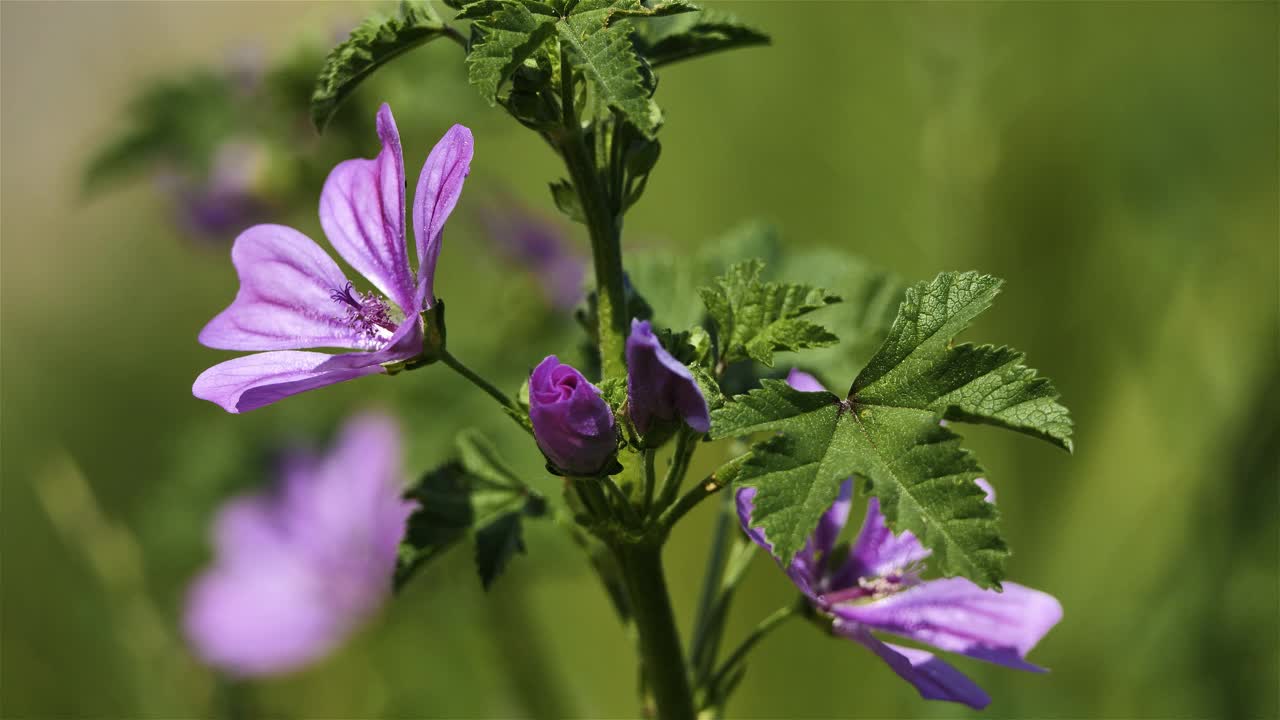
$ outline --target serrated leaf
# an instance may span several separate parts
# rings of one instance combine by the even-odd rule
[[[563,46],[569,50],[574,67],[590,82],[598,100],[624,118],[647,138],[655,137],[662,114],[650,97],[652,88],[647,84],[630,38],[631,28],[625,21],[615,22],[615,15],[624,14],[620,7],[629,3],[612,3],[599,0],[586,0],[575,7],[573,13],[556,24],[556,30]]]
[[[984,492],[973,482],[983,471],[971,454],[959,446],[960,437],[938,423],[938,416],[928,411],[903,408],[861,408],[845,404],[829,392],[802,393],[777,380],[764,380],[762,386],[712,414],[713,437],[739,436],[764,431],[783,433],[755,445],[736,477],[737,485],[757,487],[752,523],[763,528],[777,555],[787,564],[806,543],[821,515],[833,503],[844,480],[855,474],[867,478],[891,527],[897,532],[910,529],[931,550],[937,567],[946,575],[962,575],[985,587],[998,587],[1009,552],[997,529],[996,507],[984,501]]]
[[[974,272],[941,274],[931,283],[920,283],[908,290],[897,317],[881,347],[853,383],[849,397],[859,405],[925,409],[951,420],[992,424],[1038,437],[1070,451],[1072,426],[1067,409],[1058,402],[1059,395],[1051,382],[1023,365],[1023,354],[1007,347],[952,345],[952,338],[967,327],[973,318],[989,306],[1003,285],[999,279]]]
[[[401,543],[394,587],[400,588],[415,571],[451,548],[474,532],[477,538],[477,562],[483,584],[488,587],[509,558],[492,556],[497,551],[507,552],[495,540],[510,532],[508,515],[535,517],[545,514],[547,501],[521,482],[489,441],[474,430],[461,432],[457,441],[458,459],[452,460],[426,474],[405,496],[419,504],[408,520],[405,538]],[[482,537],[489,546],[479,549]]]
[[[507,512],[478,530],[476,534],[475,561],[483,588],[487,591],[512,558],[517,553],[525,554],[525,546],[523,542],[521,512]]]
[[[642,55],[654,67],[725,50],[770,44],[770,36],[746,24],[731,13],[714,10],[704,10],[697,13],[645,23],[638,28],[636,35],[636,43]]]
[[[836,336],[820,326],[798,318],[823,307],[839,302],[840,298],[822,289],[807,285],[761,281],[764,264],[758,260],[749,260],[735,265],[711,287],[699,289],[709,316],[717,328],[721,365],[749,358],[771,367],[774,352],[828,346],[837,342]]]
[[[312,120],[318,131],[322,131],[339,107],[362,82],[380,67],[406,52],[444,35],[445,26],[426,2],[403,0],[397,17],[375,17],[367,19],[351,33],[347,40],[333,48],[318,76],[311,101]]]
[[[556,24],[553,17],[532,13],[524,4],[504,4],[495,12],[475,23],[481,29],[480,38],[472,47],[466,59],[468,78],[490,105],[496,104],[500,89],[522,63],[534,53],[554,32]]]

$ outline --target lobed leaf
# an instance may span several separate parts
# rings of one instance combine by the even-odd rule
[[[543,45],[555,30],[555,17],[533,13],[524,3],[501,4],[493,13],[476,20],[477,38],[466,59],[469,80],[492,106],[496,103],[500,89],[522,63]]]
[[[631,30],[627,23],[617,21],[627,15],[626,6],[640,6],[638,2],[613,3],[602,0],[584,0],[575,7],[574,12],[556,24],[556,30],[563,47],[568,49],[574,66],[590,83],[599,101],[618,114],[648,138],[654,137],[661,122],[661,112],[651,98],[652,88],[646,79],[630,38]]]
[[[699,289],[709,316],[717,327],[721,365],[748,358],[772,367],[774,352],[828,346],[838,342],[837,337],[821,326],[799,318],[813,311],[840,301],[839,297],[809,285],[761,281],[764,264],[758,260],[749,260],[732,266],[714,287]]]

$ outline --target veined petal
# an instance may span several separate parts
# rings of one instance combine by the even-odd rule
[[[199,656],[210,664],[241,676],[281,673],[298,668],[326,654],[346,636],[354,619],[337,611],[326,600],[326,584],[304,564],[287,555],[240,556],[207,572],[196,581],[188,595],[184,617],[185,634]]]
[[[216,403],[231,413],[246,412],[275,402],[283,398],[309,390],[384,371],[373,353],[356,353],[336,356],[323,353],[295,351],[274,351],[255,354],[233,359],[211,367],[198,377],[193,386],[194,396]]]
[[[856,582],[858,578],[882,577],[905,569],[929,556],[931,552],[908,530],[896,535],[888,526],[879,506],[879,499],[872,497],[869,501],[863,525],[850,552],[850,562],[838,573],[837,580],[832,583],[836,587],[843,587]]]
[[[633,319],[631,332],[626,342],[627,386],[630,415],[637,430],[642,434],[647,433],[656,421],[672,420],[678,416],[692,429],[701,433],[708,432],[710,425],[709,410],[705,399],[691,371],[662,347],[649,322]]]
[[[414,316],[422,308],[414,303],[414,282],[408,259],[405,234],[405,179],[399,134],[389,106],[383,103],[377,115],[377,129],[383,148],[375,159],[353,159],[342,162],[331,171],[322,190],[319,209],[321,223],[327,237],[341,256],[386,296],[396,303],[407,316]]]
[[[915,640],[938,648],[1017,669],[1039,671],[1044,669],[1025,661],[1025,656],[1035,645],[1062,617],[1062,607],[1056,599],[1045,593],[1012,583],[1003,583],[1004,591],[984,590],[965,578],[951,578],[929,581],[866,604],[836,605],[830,609],[838,618]]]
[[[979,711],[990,703],[990,698],[976,683],[949,664],[926,651],[885,643],[876,638],[864,628],[844,623],[837,620],[833,629],[839,634],[866,646],[889,665],[898,675],[912,684],[924,699],[962,703]]]
[[[350,325],[343,310],[333,300],[332,295],[346,287],[347,280],[334,261],[312,239],[287,226],[263,224],[249,228],[236,239],[231,253],[240,281],[240,288],[232,304],[212,319],[199,334],[199,341],[209,347],[232,350],[278,350],[323,347],[369,349],[371,342]]]
[[[471,131],[463,125],[454,125],[433,148],[423,166],[416,189],[413,208],[413,221],[418,261],[417,308],[425,308],[435,302],[434,274],[440,250],[442,230],[447,219],[457,203],[473,157],[473,139]]]

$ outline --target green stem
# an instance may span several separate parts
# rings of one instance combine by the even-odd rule
[[[694,507],[705,499],[719,491],[723,487],[713,474],[708,477],[686,493],[659,518],[658,524],[663,527],[669,529]]]
[[[574,106],[573,71],[567,56],[562,52],[561,63],[563,119],[565,132],[558,145],[581,203],[591,243],[597,292],[598,337],[604,378],[624,377],[626,372],[624,354],[629,319],[626,304],[621,247],[621,215],[610,196],[584,137]]]
[[[504,393],[460,361],[446,350],[441,352],[440,360],[474,385],[488,394],[501,404],[513,410],[519,410],[518,406]]]
[[[656,451],[652,449],[647,448],[642,450],[644,475],[643,480],[643,498],[642,511],[643,515],[647,517],[652,507],[656,485],[655,459]]]
[[[656,709],[657,720],[693,720],[695,713],[686,665],[661,563],[660,545],[647,544],[621,544],[614,547],[627,589],[636,630],[638,634],[642,673]]]
[[[729,507],[717,515],[711,536],[711,547],[707,560],[698,601],[690,650],[690,662],[696,681],[706,680],[699,668],[710,666],[714,658],[714,653],[708,653],[709,646],[708,639],[718,619],[712,614],[716,606],[722,577],[724,572],[731,531]]]
[[[762,639],[788,619],[797,613],[800,608],[796,603],[778,609],[759,624],[730,655],[716,672],[708,684],[709,688],[715,688],[725,681],[731,672]]]
[[[656,507],[659,510],[667,508],[675,499],[677,493],[683,481],[697,444],[698,435],[686,429],[682,428],[677,435],[674,454],[664,480]]]

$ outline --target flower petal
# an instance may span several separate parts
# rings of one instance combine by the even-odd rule
[[[278,350],[323,347],[370,349],[370,341],[349,324],[344,310],[336,304],[331,295],[347,286],[347,280],[334,261],[312,239],[287,226],[263,224],[249,228],[236,239],[232,249],[232,260],[239,276],[240,288],[232,304],[212,319],[199,334],[199,341],[209,347],[232,350]]]
[[[812,539],[807,550],[811,554],[820,553],[824,556],[832,551],[844,528],[851,508],[852,486],[852,480],[846,480],[841,486],[838,497],[831,507],[822,515],[816,528]]]
[[[751,527],[751,517],[754,507],[755,488],[748,487],[738,490],[735,496],[736,507],[742,529],[752,541],[767,551],[777,559],[773,552],[772,546],[761,527]],[[808,545],[795,555],[790,566],[784,569],[787,575],[802,593],[817,602],[818,596],[813,587],[816,576],[815,569],[812,564],[813,552]]]
[[[941,649],[1017,669],[1039,671],[1044,669],[1025,661],[1025,656],[1035,645],[1062,617],[1062,607],[1056,599],[1045,593],[1012,583],[1004,583],[1004,591],[984,590],[965,578],[951,578],[929,581],[864,605],[836,605],[831,610],[838,618],[912,639]]]
[[[207,663],[239,675],[273,674],[293,670],[326,654],[349,633],[352,619],[338,612],[326,601],[326,586],[305,565],[286,555],[265,554],[240,556],[207,572],[196,581],[188,595],[184,617],[185,634],[196,652]]]
[[[375,607],[389,590],[400,541],[404,534],[406,522],[415,505],[401,497],[405,482],[399,426],[389,417],[370,413],[348,420],[327,457],[310,465],[303,464],[284,474],[284,504],[290,512],[284,520],[297,547],[315,566],[328,569],[327,574],[346,578],[344,592],[353,595],[346,600],[353,606],[363,608]]]
[[[789,372],[787,378],[787,382],[793,389],[804,392],[824,392],[827,390],[816,377],[793,367]]]
[[[709,430],[710,421],[707,403],[691,371],[662,347],[649,322],[633,319],[631,332],[626,343],[626,356],[628,368],[627,386],[630,415],[638,431],[643,434],[648,432],[655,421],[671,420],[678,416],[696,432],[705,433]]]
[[[383,148],[375,159],[353,159],[342,162],[331,171],[322,190],[319,212],[321,223],[327,237],[341,256],[410,317],[422,309],[414,303],[414,282],[408,259],[405,234],[405,179],[399,134],[389,106],[383,103],[377,115],[377,129]]]
[[[926,651],[885,643],[876,638],[864,628],[836,621],[834,629],[837,633],[866,646],[889,665],[898,675],[912,684],[924,699],[962,703],[979,711],[990,703],[990,698],[976,683],[949,664]]]
[[[336,356],[317,352],[277,351],[255,354],[233,359],[211,367],[197,378],[193,386],[193,395],[215,403],[232,413],[248,412],[301,392],[384,371],[377,361],[375,353],[356,353]]]
[[[463,125],[454,125],[434,147],[424,163],[416,189],[413,208],[413,222],[419,266],[416,299],[416,307],[423,308],[435,304],[434,273],[440,249],[443,226],[459,199],[473,156],[473,139],[471,131]]]
[[[869,501],[863,525],[850,552],[850,562],[839,572],[839,580],[832,584],[837,587],[842,587],[859,578],[869,578],[882,577],[908,568],[931,554],[909,530],[895,535],[887,525],[886,520],[880,509],[878,499],[873,497]]]

